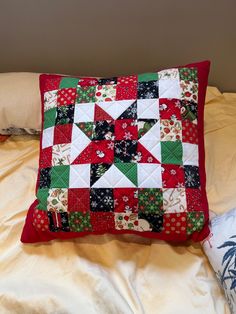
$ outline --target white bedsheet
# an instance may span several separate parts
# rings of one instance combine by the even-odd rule
[[[162,314],[229,314],[228,307],[208,262],[199,244],[176,246],[155,240],[145,239],[132,235],[113,236],[115,235],[93,236],[67,241],[57,241],[41,244],[21,244],[20,237],[27,209],[33,201],[38,162],[39,138],[32,136],[15,136],[0,145],[0,289],[0,313],[39,314],[49,313],[64,314],[94,314],[129,314],[133,313]],[[218,214],[236,206],[236,171],[235,167],[236,157],[236,94],[222,94],[215,88],[208,88],[205,120],[207,180],[207,186],[210,208]]]

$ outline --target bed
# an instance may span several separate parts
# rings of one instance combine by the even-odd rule
[[[229,313],[228,306],[211,267],[199,244],[172,245],[156,240],[142,238],[134,235],[119,235],[88,236],[79,239],[63,241],[63,245],[60,240],[38,244],[21,244],[20,237],[27,209],[34,200],[35,183],[37,172],[39,149],[39,136],[35,135],[12,136],[0,145],[0,179],[1,183],[0,196],[1,201],[0,206],[0,313],[56,313],[60,314],[69,313],[113,313],[155,313],[168,314],[177,313],[225,314]],[[208,87],[205,111],[205,132],[207,183],[207,189],[210,209],[218,214],[226,212],[235,206],[235,194],[236,172],[234,166],[236,155],[236,93],[221,93],[216,87]]]

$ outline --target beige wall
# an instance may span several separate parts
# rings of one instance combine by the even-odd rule
[[[136,0],[39,0],[0,0],[0,72],[13,71],[53,72],[83,75],[108,76],[129,73],[150,71],[164,67],[177,65],[205,59],[212,59],[212,68],[210,78],[210,84],[217,86],[223,91],[236,91],[236,0],[230,0]]]

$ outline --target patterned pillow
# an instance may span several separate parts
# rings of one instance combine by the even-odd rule
[[[107,78],[82,78],[45,74],[40,76],[40,84],[42,103],[42,133],[38,177],[36,190],[38,198],[29,209],[21,240],[23,242],[33,242],[72,238],[92,233],[96,234],[111,233],[132,233],[165,240],[182,241],[190,238],[196,241],[201,240],[208,235],[208,207],[205,189],[204,147],[203,130],[203,118],[204,102],[210,62],[206,61],[181,67],[137,75]]]
[[[236,209],[231,210],[223,215],[217,216],[212,219],[210,225],[210,230],[211,232],[208,238],[204,240],[202,244],[205,252],[208,257],[211,264],[216,274],[219,283],[224,290],[225,294],[227,300],[232,314],[236,312]]]

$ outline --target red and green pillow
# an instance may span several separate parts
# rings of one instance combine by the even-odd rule
[[[172,241],[183,241],[189,239],[199,241],[208,235],[208,207],[205,188],[203,121],[204,102],[210,63],[206,61],[181,67],[168,69],[157,72],[128,76],[107,78],[82,78],[44,74],[40,76],[40,86],[42,102],[42,127],[40,157],[36,193],[37,199],[29,209],[21,238],[22,242],[34,242],[73,238],[89,234],[116,233],[133,233],[143,236]]]

